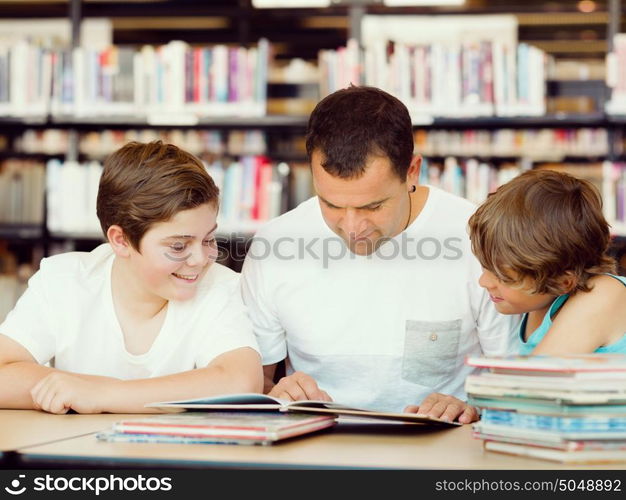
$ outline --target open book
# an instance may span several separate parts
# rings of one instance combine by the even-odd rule
[[[256,410],[263,410],[300,413],[316,413],[331,414],[344,417],[352,417],[392,422],[400,422],[446,426],[458,426],[462,424],[428,416],[423,414],[378,411],[351,407],[333,402],[316,401],[312,400],[288,401],[262,394],[243,393],[196,399],[151,403],[145,406],[167,411],[204,410],[237,410],[241,411]]]

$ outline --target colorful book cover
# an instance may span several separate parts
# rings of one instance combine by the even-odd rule
[[[148,416],[116,422],[108,432],[102,434],[99,438],[111,441],[168,442],[192,443],[269,444],[276,441],[309,433],[336,425],[335,417],[327,415],[310,415],[302,413],[297,414],[273,412],[253,412],[221,411],[219,412],[191,412]]]
[[[548,356],[515,356],[493,357],[471,357],[466,358],[466,364],[480,368],[488,368],[499,373],[509,373],[516,372],[521,374],[539,372],[543,375],[584,377],[592,377],[605,376],[606,372],[611,372],[613,376],[619,375],[626,378],[626,354],[582,354],[580,355]]]
[[[545,430],[568,432],[600,432],[604,433],[619,432],[626,432],[626,413],[622,416],[560,416],[529,414],[512,411],[508,411],[489,409],[484,409],[481,415],[481,421],[487,424],[507,425],[519,428]]]

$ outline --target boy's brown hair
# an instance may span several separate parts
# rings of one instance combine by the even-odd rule
[[[119,225],[132,247],[139,251],[141,239],[153,224],[166,221],[181,211],[194,208],[207,203],[213,203],[217,209],[218,204],[219,190],[199,159],[174,145],[164,144],[161,140],[148,143],[130,142],[113,153],[105,160],[97,197],[97,213],[105,238],[110,225]]]
[[[615,262],[606,253],[610,240],[609,226],[602,213],[602,202],[598,190],[589,182],[564,173],[548,170],[530,170],[520,175],[497,189],[476,211],[469,220],[470,236],[473,251],[484,268],[492,272],[505,283],[520,284],[527,277],[534,282],[534,293],[557,295],[591,290],[587,282],[593,275],[615,271]],[[564,291],[561,279],[569,272],[575,281],[571,289]]]

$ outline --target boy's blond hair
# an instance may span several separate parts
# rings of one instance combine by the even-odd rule
[[[213,203],[217,210],[218,204],[219,190],[199,159],[193,155],[171,144],[164,144],[161,140],[148,143],[130,142],[113,153],[105,160],[97,198],[97,213],[105,238],[110,225],[119,225],[132,247],[139,251],[141,239],[153,224],[166,221],[181,211],[194,208],[207,203]]]
[[[602,213],[602,202],[598,190],[589,182],[564,173],[548,170],[529,170],[502,186],[485,201],[470,218],[469,224],[472,249],[483,267],[492,272],[505,283],[520,284],[529,277],[534,284],[534,293],[558,295],[580,291],[589,291],[588,280],[594,275],[615,271],[615,261],[606,254],[610,241],[609,226]],[[571,289],[563,290],[562,279],[569,272],[574,279]]]

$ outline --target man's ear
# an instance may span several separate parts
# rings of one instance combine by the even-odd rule
[[[422,159],[421,155],[414,155],[412,158],[411,163],[407,172],[407,183],[409,188],[414,185],[417,186],[419,183],[419,179],[421,168],[422,163]]]
[[[118,225],[111,225],[107,231],[107,239],[116,255],[120,257],[128,257],[130,254],[130,248],[131,246],[126,237],[122,228]]]

